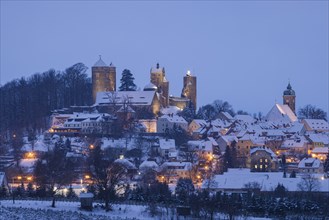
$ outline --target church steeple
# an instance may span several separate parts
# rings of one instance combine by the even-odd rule
[[[289,82],[286,90],[284,90],[283,95],[283,104],[288,105],[292,111],[296,114],[295,109],[295,104],[296,98],[295,91],[293,90],[291,85],[290,82]]]

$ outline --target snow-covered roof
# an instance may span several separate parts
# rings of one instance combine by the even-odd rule
[[[284,140],[284,142],[283,142],[281,147],[284,148],[302,148],[306,147],[306,146],[308,142],[303,136],[298,137],[300,138],[288,139]]]
[[[234,141],[238,142],[238,140],[236,136],[232,135],[225,135],[220,137],[227,143],[230,143]]]
[[[200,127],[208,125],[207,124],[207,122],[205,120],[201,119],[194,119],[190,124],[194,123]]]
[[[98,92],[96,96],[96,100],[95,105],[108,104],[115,104],[122,105],[122,104],[127,102],[128,99],[130,105],[143,105],[147,106],[152,104],[153,99],[155,95],[155,91],[117,91],[115,92]]]
[[[171,149],[175,149],[175,140],[173,139],[160,139],[159,141],[160,149],[164,150],[169,149],[167,150]]]
[[[329,145],[329,135],[325,133],[312,133],[308,135],[308,138],[313,142],[319,143],[323,143],[325,145]]]
[[[165,120],[165,119],[170,122],[173,123],[186,123],[187,125],[187,121],[182,117],[177,115],[164,115],[160,117],[159,120]]]
[[[116,163],[118,163],[122,165],[127,169],[137,169],[135,165],[133,163],[126,159],[117,159],[113,162]]]
[[[230,113],[226,112],[220,112],[221,115],[225,117],[223,118],[225,118],[229,120],[233,120],[234,119],[231,115]]]
[[[245,184],[252,183],[250,182],[255,182],[259,183],[262,191],[272,191],[276,188],[278,184],[282,184],[286,187],[288,191],[299,191],[298,184],[302,181],[302,177],[297,175],[297,178],[284,178],[283,172],[251,172],[250,169],[228,169],[228,172],[226,172],[222,175],[215,175],[213,179],[209,184],[211,189],[225,190],[240,190],[245,188]],[[313,174],[313,176],[319,180],[319,187],[320,185],[319,191],[323,191],[328,192],[329,179],[324,179],[322,174]],[[207,181],[203,181],[202,188],[207,188],[208,186]]]
[[[328,154],[329,151],[327,150],[329,150],[328,147],[315,147],[312,151],[312,153],[317,154]]]
[[[21,161],[20,159],[19,166],[22,167],[23,169],[27,169],[27,171],[32,171],[38,159],[22,159]]]
[[[266,147],[253,147],[255,148],[251,148],[250,151],[250,155],[251,155],[258,151],[264,151],[270,154],[273,159],[276,159],[276,155],[270,148]]]
[[[297,117],[296,116],[292,111],[288,105],[275,104],[266,116],[266,119],[269,121],[280,123],[288,123],[297,121]]]
[[[157,163],[154,161],[146,161],[148,160],[144,161],[140,164],[139,169],[146,169],[148,168],[153,169],[157,169],[159,167]]]
[[[174,115],[182,111],[181,110],[181,109],[176,106],[169,106],[165,108],[163,108],[161,109],[161,113],[165,115],[174,114]]]
[[[298,168],[302,169],[313,168],[319,168],[321,164],[321,161],[319,159],[315,158],[305,158],[301,160],[298,165]]]
[[[191,170],[192,166],[193,165],[189,162],[166,162],[162,164],[161,167],[162,168],[172,169],[177,170],[184,170],[186,171]]]
[[[157,86],[152,83],[147,84],[144,88],[144,91],[150,90],[154,90],[154,91],[158,89]]]
[[[92,66],[95,67],[106,67],[107,65],[101,58],[101,56],[98,61]]]
[[[329,126],[328,122],[322,119],[303,119],[302,122],[304,123],[313,130],[329,130]]]
[[[299,122],[295,121],[290,128],[287,129],[287,132],[292,133],[299,133],[299,134],[303,133],[304,128],[304,124]]]
[[[79,198],[94,198],[94,194],[92,193],[80,193]]]
[[[234,119],[235,118],[237,120],[245,122],[250,124],[255,122],[255,120],[252,116],[248,115],[235,115]]]

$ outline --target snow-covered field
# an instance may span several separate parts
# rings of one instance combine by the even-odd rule
[[[56,201],[56,208],[50,207],[52,201],[43,201],[21,200],[16,200],[14,205],[12,200],[0,200],[0,220],[27,220],[31,219],[46,220],[54,219],[87,220],[135,220],[142,219],[140,220],[160,219],[158,220],[175,219],[177,217],[163,215],[154,217],[151,217],[146,210],[147,206],[135,205],[113,205],[113,211],[106,212],[102,209],[94,209],[92,212],[88,211],[83,211],[79,209],[80,203],[78,202],[70,202]],[[235,219],[242,220],[270,220],[267,218],[241,217]],[[217,215],[218,219],[227,219],[226,215]]]
[[[80,203],[78,202],[70,202],[56,201],[56,208],[51,208],[51,201],[43,201],[21,200],[16,200],[14,205],[12,200],[2,200],[0,203],[0,220],[6,220],[17,219],[21,220],[32,219],[37,219],[41,220],[48,219],[98,219],[123,220],[152,219],[145,211],[146,207],[142,206],[128,205],[113,205],[113,211],[106,212],[102,209],[95,209],[91,212],[87,211],[83,211],[79,209]]]

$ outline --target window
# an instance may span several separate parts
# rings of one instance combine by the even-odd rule
[[[257,170],[258,166],[257,165],[254,166]]]

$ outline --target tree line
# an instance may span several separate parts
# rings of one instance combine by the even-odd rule
[[[26,129],[44,129],[48,128],[48,124],[49,116],[53,110],[68,107],[75,105],[79,106],[92,104],[92,88],[91,79],[86,75],[87,67],[82,63],[78,63],[62,71],[51,69],[42,73],[37,73],[31,76],[13,80],[0,87],[0,132],[11,131],[14,133],[18,130]]]

